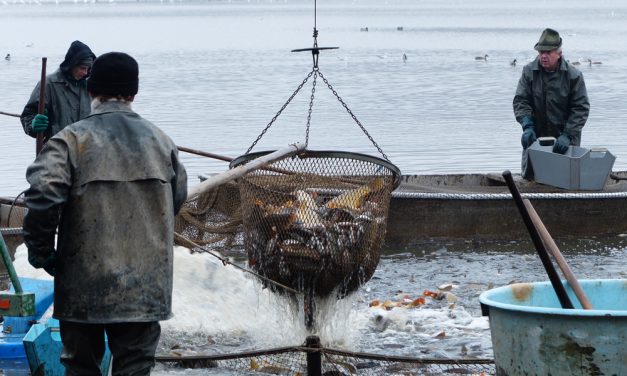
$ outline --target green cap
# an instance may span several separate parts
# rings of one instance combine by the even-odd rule
[[[542,33],[538,42],[535,44],[534,49],[538,51],[549,51],[554,50],[558,48],[562,45],[562,39],[557,31],[549,28],[546,28]]]

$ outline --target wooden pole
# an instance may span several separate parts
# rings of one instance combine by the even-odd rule
[[[574,307],[557,273],[545,247],[539,236],[538,231],[534,225],[526,208],[522,200],[522,198],[514,182],[510,171],[506,170],[502,174],[504,178],[526,226],[539,256],[555,292],[563,309],[573,309]]]
[[[19,114],[6,112],[0,111],[0,115],[3,115],[15,117],[21,117],[21,115]]]
[[[234,159],[233,158],[216,154],[189,148],[181,146],[177,146],[178,150],[181,151],[189,153],[216,159],[224,161],[230,162]]]
[[[38,114],[44,114],[45,108],[45,95],[46,75],[46,71],[47,57],[42,57],[42,61],[41,74],[39,95],[38,110]],[[43,147],[43,139],[44,135],[43,132],[38,132],[36,138],[36,155],[38,155]]]
[[[236,179],[251,171],[262,168],[268,164],[272,163],[278,160],[284,159],[296,154],[305,150],[305,145],[301,143],[297,143],[276,151],[253,160],[245,164],[215,175],[210,176],[209,178],[188,190],[188,194],[187,201],[192,200],[202,193],[220,185]]]
[[[577,280],[560,250],[548,231],[531,203],[528,199],[523,199],[524,205],[529,213],[530,217],[538,231],[542,241],[547,249],[553,256],[566,279],[570,285],[579,301],[584,309],[593,309],[592,305],[590,301]]]

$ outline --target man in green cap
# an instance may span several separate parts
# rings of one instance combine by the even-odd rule
[[[528,160],[527,148],[539,137],[555,137],[556,141],[553,148],[553,152],[563,154],[567,152],[570,145],[580,145],[581,139],[581,132],[587,120],[590,107],[584,80],[582,73],[563,58],[562,53],[562,39],[557,31],[547,28],[542,33],[539,40],[533,48],[538,51],[538,56],[535,60],[524,67],[513,101],[513,108],[516,119],[522,126],[523,131],[521,142],[523,149],[521,165],[521,173],[524,179],[532,180],[534,176],[533,169]]]

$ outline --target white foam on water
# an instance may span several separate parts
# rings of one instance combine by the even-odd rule
[[[267,348],[302,344],[305,338],[311,334],[306,328],[302,308],[302,297],[297,306],[283,297],[263,288],[256,277],[230,265],[224,265],[217,258],[205,253],[191,253],[186,248],[176,247],[174,263],[173,318],[161,324],[165,332],[195,332],[217,338],[241,338],[240,344],[250,343],[255,348]],[[350,298],[338,301],[331,298],[318,302],[316,320],[318,324],[318,334],[326,343],[345,344],[349,341],[351,335],[348,325],[352,302]]]

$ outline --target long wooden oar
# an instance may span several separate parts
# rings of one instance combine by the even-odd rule
[[[46,74],[46,68],[47,58],[42,56],[42,63],[40,85],[39,97],[38,108],[38,114],[44,114],[45,110],[45,96]],[[43,132],[38,132],[36,138],[36,155],[38,155],[43,147],[43,139],[44,135]]]
[[[502,174],[512,195],[534,244],[536,249],[555,292],[563,309],[573,309],[574,307],[557,273],[545,247],[536,229],[524,204],[521,196],[513,180],[512,174],[508,169]]]
[[[573,290],[580,303],[584,309],[593,309],[592,304],[583,290],[560,250],[548,231],[531,203],[528,199],[523,199],[524,204],[529,214],[531,219],[538,231],[542,241],[547,249],[553,256],[561,270],[563,274]]]
[[[212,175],[202,182],[188,190],[188,201],[195,198],[202,193],[215,187],[238,178],[251,171],[265,167],[265,166],[278,160],[284,159],[296,154],[305,150],[305,145],[301,143],[297,143],[255,159],[245,164],[215,175]]]
[[[196,155],[208,157],[229,162],[233,161],[233,158],[216,154],[212,153],[189,148],[180,146],[177,146],[178,150],[192,154],[196,154]]]

